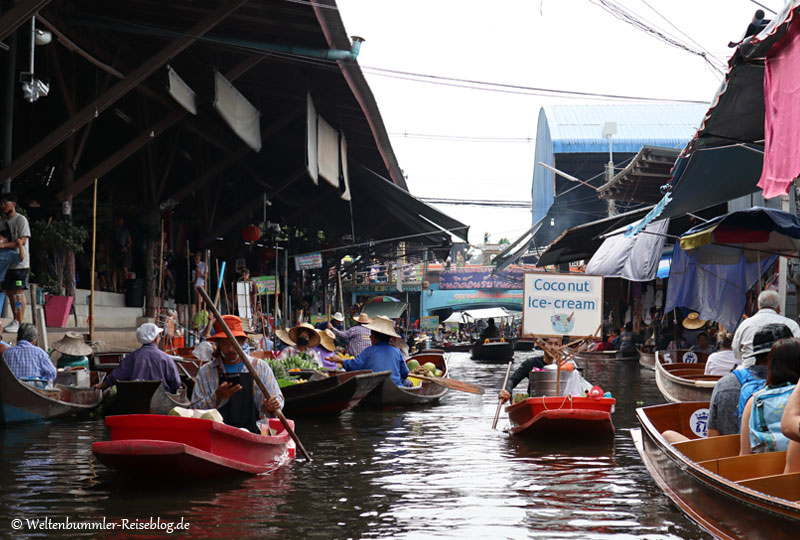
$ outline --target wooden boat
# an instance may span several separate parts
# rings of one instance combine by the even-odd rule
[[[106,414],[113,415],[142,414],[167,414],[174,406],[189,407],[189,401],[186,396],[186,386],[181,386],[176,394],[171,394],[165,390],[161,380],[136,380],[134,381],[117,381],[115,388],[115,393],[108,398],[105,407]]]
[[[90,388],[55,385],[53,389],[44,389],[36,388],[17,379],[4,360],[0,357],[0,424],[7,424],[51,419],[88,412],[100,405],[103,398],[102,390]]]
[[[305,383],[287,386],[281,389],[285,399],[283,412],[293,416],[315,414],[337,414],[349,410],[360,402],[369,392],[382,383],[391,372],[390,371],[374,372],[367,370],[360,371],[342,372],[316,380],[310,380]]]
[[[709,401],[717,381],[722,377],[715,375],[704,375],[706,354],[701,363],[689,362],[680,362],[666,363],[663,356],[665,352],[672,357],[686,358],[685,351],[657,351],[656,355],[655,372],[656,383],[661,393],[667,401],[674,403],[685,401]]]
[[[479,341],[473,344],[471,350],[471,359],[478,360],[489,362],[506,362],[513,357],[514,349],[514,341],[503,341],[497,340],[495,341]]]
[[[423,381],[420,385],[413,387],[398,387],[392,380],[388,372],[380,384],[371,391],[361,402],[366,405],[384,407],[406,406],[427,404],[438,401],[446,394],[448,389],[429,381]],[[433,353],[429,351],[410,357],[407,362],[414,358],[422,364],[430,362],[443,372],[443,377],[447,377],[447,365],[444,355],[440,353]]]
[[[800,473],[783,474],[786,452],[777,452],[739,456],[739,435],[699,438],[692,428],[698,428],[698,421],[707,418],[709,402],[684,402],[640,408],[635,412],[642,429],[631,430],[632,438],[650,474],[665,493],[687,516],[716,537],[724,539],[773,540],[796,539],[800,530]],[[692,440],[673,444],[668,443],[661,434],[666,430],[673,430],[683,434]]]
[[[207,419],[154,415],[126,415],[106,417],[105,424],[110,431],[111,441],[97,442],[92,445],[92,452],[103,464],[124,474],[137,477],[186,477],[190,478],[238,474],[260,474],[274,470],[294,457],[295,448],[293,442],[278,419],[269,419],[270,428],[276,433],[272,436],[262,436]]]
[[[528,398],[505,408],[510,420],[512,434],[531,437],[588,442],[608,441],[613,438],[615,430],[611,417],[616,401],[612,398],[595,398],[566,396],[558,397],[541,397]]]
[[[518,351],[530,351],[534,349],[537,343],[533,340],[528,338],[521,338],[516,340],[514,345],[514,349]]]
[[[629,361],[631,362],[639,360],[638,351],[626,352],[615,350],[608,350],[604,351],[581,351],[575,354],[574,358],[577,360],[590,361]]]
[[[638,349],[639,357],[639,364],[646,369],[655,370],[655,358],[656,352],[652,346],[646,346]]]
[[[471,350],[472,344],[469,342],[460,342],[456,343],[446,342],[442,345],[445,352],[467,352]]]

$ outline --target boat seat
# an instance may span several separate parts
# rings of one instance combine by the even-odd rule
[[[738,456],[740,449],[740,438],[739,434],[733,434],[714,437],[710,437],[681,442],[674,443],[674,448],[681,452],[691,460],[696,462],[714,460],[712,459]]]
[[[697,463],[714,473],[735,482],[762,477],[781,474],[784,470],[786,458],[786,452],[772,452],[715,459]]]
[[[776,497],[795,502],[800,501],[800,472],[796,473],[780,474],[736,482],[742,486]]]

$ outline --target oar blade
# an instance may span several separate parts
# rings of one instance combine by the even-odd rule
[[[432,382],[437,385],[445,387],[449,389],[475,394],[484,394],[484,388],[474,384],[448,378],[443,378],[429,377],[412,374],[410,376],[419,379]]]

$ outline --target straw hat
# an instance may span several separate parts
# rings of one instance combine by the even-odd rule
[[[320,338],[320,342],[322,347],[331,352],[335,352],[335,344],[334,342],[335,338],[335,334],[331,330],[327,329],[325,330],[316,330],[316,331]]]
[[[368,324],[372,322],[372,320],[367,314],[363,313],[362,313],[357,317],[353,317],[354,321],[360,324]]]
[[[340,312],[335,312],[331,317],[332,319],[337,321],[342,322],[344,321],[344,317],[342,313]]]
[[[683,320],[682,325],[685,328],[689,330],[695,330],[701,328],[706,324],[705,320],[700,319],[698,313],[694,312],[691,313]]]
[[[366,328],[381,334],[399,338],[400,336],[394,331],[394,322],[386,316],[378,316],[369,323],[364,326]]]
[[[83,335],[77,332],[67,332],[63,338],[53,343],[52,348],[60,353],[71,356],[87,356],[93,353],[92,347],[85,343],[84,340]]]
[[[316,330],[311,324],[307,323],[301,323],[300,325],[296,326],[289,330],[288,334],[291,340],[297,343],[298,339],[298,334],[301,329],[305,329],[309,330],[311,335],[307,347],[312,348],[320,344],[320,338]]]
[[[243,331],[241,319],[237,316],[233,315],[223,315],[222,319],[227,325],[234,337],[238,337],[247,338],[247,334]],[[219,322],[214,322],[214,334],[207,338],[209,341],[223,339],[227,339],[227,336],[223,330]]]
[[[288,330],[284,329],[277,329],[275,332],[277,338],[281,340],[284,344],[295,347],[296,343],[289,337]]]

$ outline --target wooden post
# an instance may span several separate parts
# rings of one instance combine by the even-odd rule
[[[339,300],[339,307],[342,314],[344,314],[345,310],[343,300],[343,294],[341,274],[341,270],[337,270],[338,278]]]
[[[97,195],[98,181],[95,177],[93,185],[92,229],[91,254],[90,287],[89,323],[89,339],[90,343],[94,343],[94,320],[95,290],[95,276],[96,254],[96,237],[97,215]]]
[[[159,269],[158,299],[156,314],[156,318],[161,314],[163,306],[163,278],[164,270],[163,266],[164,254],[164,221],[165,220],[161,219],[161,239],[160,246]]]

